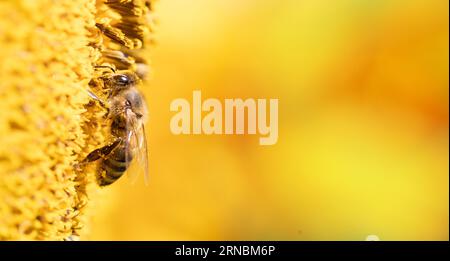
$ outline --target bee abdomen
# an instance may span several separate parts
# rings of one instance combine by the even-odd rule
[[[128,164],[125,158],[126,157],[120,157],[125,153],[117,153],[119,154],[114,153],[117,154],[112,156],[120,156],[116,158],[112,157],[106,158],[102,163],[102,167],[105,172],[105,175],[100,178],[99,182],[101,186],[105,186],[111,184],[120,178],[128,168]]]

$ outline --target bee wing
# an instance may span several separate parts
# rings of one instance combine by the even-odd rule
[[[140,160],[141,163],[142,161],[142,166],[144,170],[144,179],[145,185],[148,185],[149,183],[149,175],[148,156],[149,158],[148,152],[146,135],[144,126],[142,123],[141,129],[142,141],[141,150],[140,148],[141,153],[139,154]]]
[[[148,183],[148,160],[147,143],[146,139],[144,126],[137,126],[135,117],[131,117],[127,125],[126,157],[126,161],[130,164],[127,170],[127,175],[131,183],[134,184],[142,172],[144,176],[146,186]]]

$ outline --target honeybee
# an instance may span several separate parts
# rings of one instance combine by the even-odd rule
[[[98,101],[101,105],[107,109],[107,118],[109,118],[112,141],[107,145],[90,152],[87,156],[80,164],[83,165],[92,162],[99,161],[97,179],[100,186],[106,186],[111,184],[118,180],[126,171],[133,180],[143,171],[146,184],[148,181],[148,155],[144,124],[147,118],[148,112],[146,103],[142,95],[137,88],[138,77],[135,73],[128,71],[117,73],[115,71],[111,75],[100,77],[109,91],[107,102],[104,102],[91,92],[89,92],[91,97]]]

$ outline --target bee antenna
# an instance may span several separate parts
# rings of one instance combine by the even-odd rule
[[[110,66],[98,65],[93,67],[96,68],[106,68],[110,69],[113,73],[116,73],[115,69]]]

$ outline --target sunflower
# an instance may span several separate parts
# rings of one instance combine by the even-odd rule
[[[74,166],[89,152],[105,143],[109,132],[99,120],[104,112],[94,104],[87,91],[105,71],[97,69],[99,65],[122,70],[133,70],[144,79],[147,72],[147,62],[142,54],[152,42],[152,2],[135,0],[59,0],[0,1],[0,112],[0,240],[65,240],[77,239],[89,234],[89,218],[93,212],[92,204],[98,196],[99,188],[96,182],[94,167],[78,172]]]

